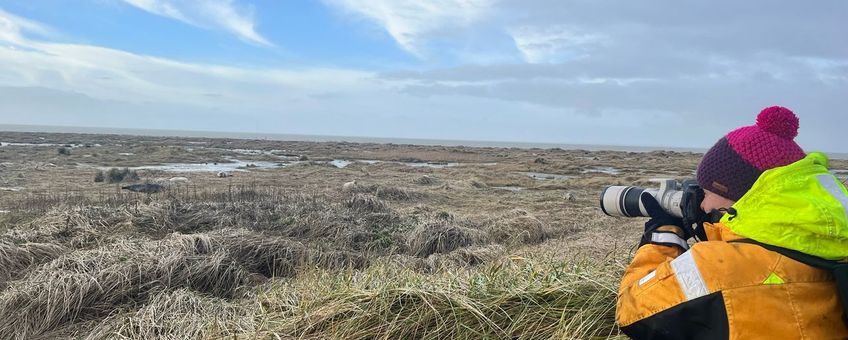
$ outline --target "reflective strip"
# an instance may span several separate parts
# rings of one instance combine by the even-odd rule
[[[646,275],[638,281],[639,286],[643,285],[650,280],[656,276],[656,271],[652,271]]]
[[[669,243],[676,244],[680,246],[684,249],[688,249],[688,245],[685,240],[673,233],[662,233],[654,232],[651,236],[651,243]]]
[[[687,301],[706,295],[709,293],[706,285],[696,264],[691,251],[687,251],[671,261],[671,266],[675,274],[678,283],[681,289],[685,294]]]
[[[846,217],[848,217],[848,197],[842,190],[836,179],[833,175],[827,174],[819,175],[818,174],[817,178],[820,183],[836,200],[840,202],[843,207],[843,209],[846,213]]]

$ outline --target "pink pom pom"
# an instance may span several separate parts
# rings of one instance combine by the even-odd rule
[[[786,139],[792,139],[798,135],[799,120],[795,114],[790,110],[784,107],[778,106],[764,108],[758,115],[756,125],[761,129],[772,133]]]

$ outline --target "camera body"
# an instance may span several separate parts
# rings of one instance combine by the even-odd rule
[[[681,182],[671,179],[660,180],[660,188],[644,188],[632,186],[609,186],[602,191],[600,197],[600,206],[605,214],[615,217],[650,217],[640,199],[642,193],[647,193],[655,197],[662,208],[672,215],[683,219],[685,224],[691,225],[703,220],[705,213],[701,210],[700,205],[705,195],[695,179],[688,179]]]

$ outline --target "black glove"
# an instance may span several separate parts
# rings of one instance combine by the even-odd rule
[[[642,193],[640,199],[646,211],[651,218],[645,224],[645,232],[639,246],[647,244],[674,245],[678,246],[685,250],[689,248],[686,240],[692,237],[692,231],[691,227],[686,227],[682,219],[674,216],[665,211],[654,197],[647,193]]]

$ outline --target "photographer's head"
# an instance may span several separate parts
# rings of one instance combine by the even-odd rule
[[[764,108],[757,117],[756,124],[739,128],[722,137],[703,157],[697,169],[696,177],[699,184],[705,191],[705,196],[701,206],[707,213],[713,209],[726,208],[738,200],[751,188],[758,178],[765,170],[790,164],[805,157],[805,153],[793,140],[798,132],[799,120],[791,110],[778,106]]]

